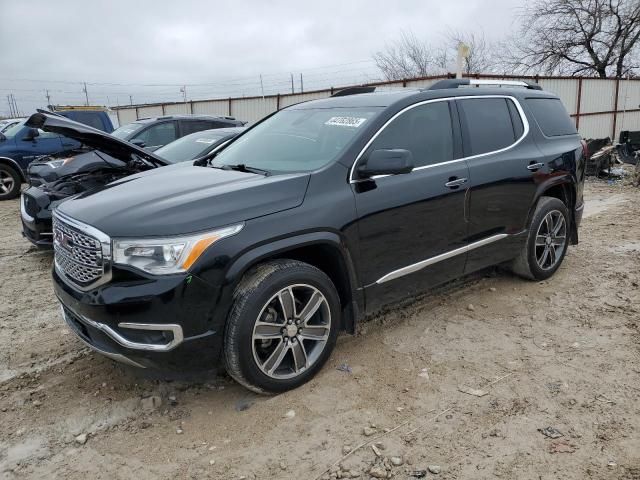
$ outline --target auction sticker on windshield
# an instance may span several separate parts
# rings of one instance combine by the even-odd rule
[[[332,117],[324,124],[327,125],[340,126],[357,128],[363,124],[366,120],[366,118],[353,117],[343,116],[337,117]]]

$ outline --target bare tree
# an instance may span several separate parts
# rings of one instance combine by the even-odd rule
[[[533,0],[522,12],[520,16],[522,26],[516,37],[510,41],[505,50],[506,64],[519,71],[551,74],[588,75],[623,77],[629,74],[634,74],[638,66],[640,30],[640,2],[636,0]]]
[[[469,52],[463,63],[463,73],[471,74],[472,73],[488,73],[493,71],[496,63],[494,56],[494,48],[486,40],[483,32],[472,32],[450,31],[447,35],[447,52],[449,49],[453,52],[451,56],[455,59],[457,55],[457,48],[460,43],[464,44],[469,48]]]
[[[402,32],[399,39],[389,44],[382,50],[372,56],[387,80],[396,80],[440,74],[455,70],[458,44],[463,43],[469,47],[469,54],[464,63],[463,68],[463,73],[484,73],[491,72],[494,64],[492,46],[486,41],[483,33],[472,33],[451,31],[445,35],[445,41],[440,45],[435,47],[418,39],[412,32]]]
[[[434,58],[429,47],[426,43],[421,41],[411,32],[402,32],[399,39],[386,45],[384,49],[374,54],[373,58],[387,80],[398,80],[407,78],[422,77],[432,74],[434,70]]]

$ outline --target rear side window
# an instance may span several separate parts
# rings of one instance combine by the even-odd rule
[[[414,164],[418,167],[453,160],[453,138],[451,117],[448,102],[440,101],[415,107],[402,114],[386,127],[374,141],[369,148],[367,154],[377,149],[405,149],[412,152]]]
[[[515,128],[509,106],[510,100],[503,98],[472,98],[470,99],[461,99],[457,101],[465,126],[464,130],[467,156],[479,155],[503,149],[513,144],[521,135],[517,135],[517,131],[524,132],[517,112],[520,125]]]
[[[529,98],[526,101],[534,116],[536,121],[545,136],[554,136],[571,135],[578,134],[574,122],[572,121],[563,105],[559,99],[545,98]]]
[[[188,135],[197,132],[210,129],[217,128],[216,122],[212,122],[207,120],[182,120],[181,123],[182,135]]]

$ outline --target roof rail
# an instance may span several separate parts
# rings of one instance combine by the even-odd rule
[[[352,95],[356,94],[371,93],[375,91],[376,87],[366,86],[358,86],[356,87],[352,87],[340,90],[330,96],[333,97],[338,97]]]
[[[430,86],[427,90],[432,90],[456,88],[463,86],[477,86],[486,85],[509,86],[517,86],[524,87],[528,89],[538,90],[542,90],[542,87],[537,83],[526,81],[502,80],[474,79],[465,78],[463,79],[447,79],[439,81]]]

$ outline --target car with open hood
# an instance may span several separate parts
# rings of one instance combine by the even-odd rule
[[[194,133],[181,138],[165,146],[153,153],[135,145],[87,126],[47,112],[41,111],[29,118],[29,124],[48,132],[53,132],[78,141],[87,147],[73,155],[64,156],[34,163],[28,168],[29,179],[32,186],[23,192],[21,198],[21,216],[24,236],[36,246],[46,248],[52,247],[51,212],[55,206],[69,197],[101,186],[128,175],[149,169],[195,159],[202,157],[239,134],[245,127],[224,128]]]
[[[310,381],[328,359],[340,331],[355,332],[360,319],[448,281],[493,265],[506,265],[522,277],[536,281],[549,279],[561,266],[569,245],[576,244],[583,207],[585,147],[559,97],[526,82],[490,81],[501,87],[476,86],[480,80],[454,79],[438,82],[427,89],[363,93],[360,88],[328,98],[292,105],[265,118],[205,161],[137,173],[63,202],[54,210],[54,290],[68,326],[82,341],[108,357],[142,368],[170,368],[183,371],[200,366],[209,370],[219,363],[241,384],[257,392],[278,393]]]

